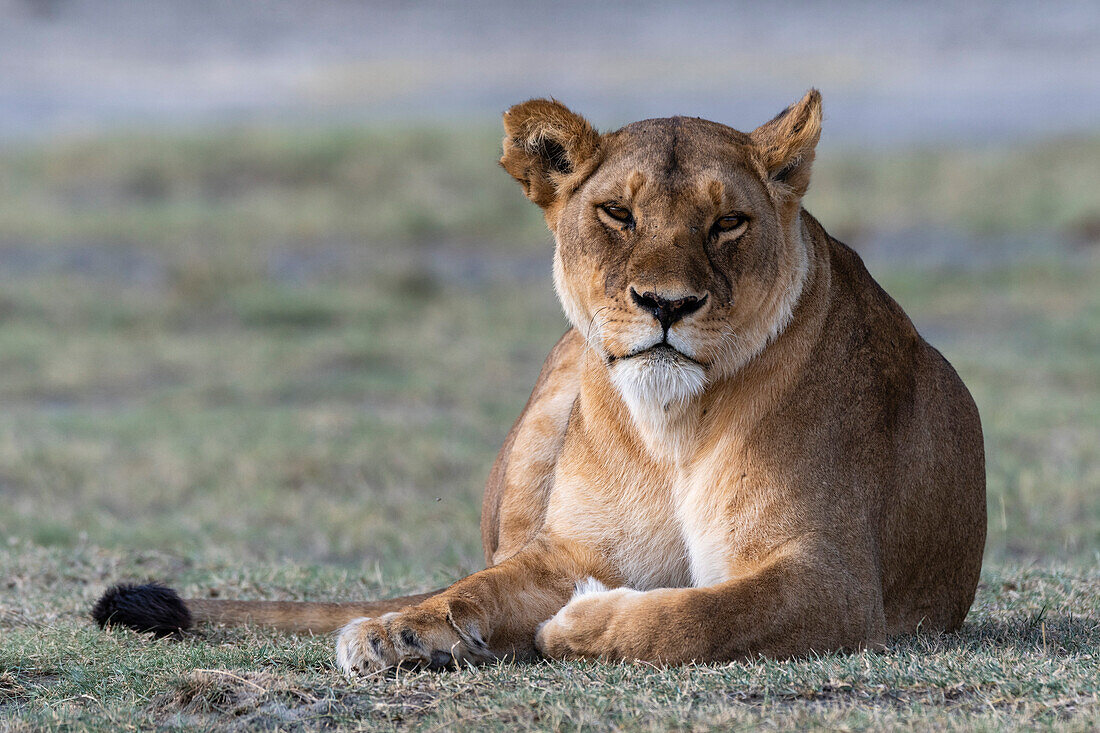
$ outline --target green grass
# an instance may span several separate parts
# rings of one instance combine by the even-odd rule
[[[299,639],[256,630],[205,629],[177,643],[91,629],[86,610],[108,582],[160,578],[190,594],[289,599],[369,598],[433,587],[480,567],[479,493],[492,458],[564,324],[549,283],[549,248],[537,214],[494,163],[495,132],[385,131],[325,133],[246,131],[226,135],[86,141],[0,155],[0,565],[0,730],[259,727],[574,729],[668,729],[748,727],[1085,728],[1100,724],[1100,288],[1100,261],[1083,255],[1061,262],[1056,240],[1049,257],[965,272],[915,270],[895,261],[875,273],[970,385],[983,416],[988,456],[990,535],[979,600],[961,633],[898,640],[886,653],[671,669],[601,664],[504,665],[450,674],[416,673],[347,682],[334,669],[330,638]],[[938,226],[1019,233],[1020,219],[985,221],[984,199],[935,205],[898,171],[924,153],[902,151],[875,158],[822,156],[813,209],[830,229],[869,225],[840,211],[865,193],[886,227],[920,224],[917,211]],[[1054,156],[1070,183],[1095,145],[1065,141],[1020,152],[971,151],[975,180],[1025,198],[1028,180],[1013,186],[999,178],[1068,144],[1078,155]],[[1087,185],[1039,229],[1043,237],[1097,211]],[[918,175],[932,181],[957,165],[947,152]],[[860,169],[877,171],[863,188],[838,184]],[[430,197],[415,194],[435,170],[443,177]],[[850,197],[825,198],[830,184]]]
[[[177,576],[190,593],[213,589],[240,595],[325,598],[344,592],[362,594],[403,591],[411,587],[407,580],[380,581],[331,569],[194,561],[183,555],[20,546],[6,556],[0,567],[21,591],[23,611],[3,618],[5,635],[0,654],[0,710],[13,730],[86,727],[109,730],[233,727],[450,730],[457,728],[504,730],[552,729],[673,730],[745,727],[879,729],[903,726],[924,729],[1088,728],[1100,722],[1100,620],[1097,570],[1018,566],[986,571],[972,615],[960,633],[899,638],[886,652],[822,656],[809,659],[663,668],[626,664],[570,663],[502,664],[460,672],[380,674],[350,683],[333,671],[330,638],[294,638],[260,630],[208,629],[179,641],[154,641],[130,632],[101,633],[71,619],[85,609],[101,583],[121,572]]]
[[[10,238],[52,242],[105,241],[217,257],[220,267],[258,265],[257,256],[276,246],[319,246],[333,242],[427,242],[468,238],[517,241],[536,246],[546,239],[540,216],[516,192],[519,188],[498,166],[500,135],[496,129],[451,129],[293,130],[250,128],[210,135],[133,136],[55,143],[43,149],[20,149],[0,156],[0,232]]]
[[[547,238],[540,216],[498,166],[501,133],[497,127],[469,128],[287,129],[252,127],[210,134],[122,135],[8,150],[0,154],[0,237],[14,241],[128,244],[167,253],[185,272],[215,265],[225,277],[264,267],[263,256],[275,247],[314,249],[335,243],[429,244],[441,239],[486,241],[529,250],[544,247]],[[1100,216],[1100,188],[1094,182],[1100,154],[1100,137],[1075,137],[1032,144],[1026,147],[932,148],[866,152],[821,146],[808,206],[838,232],[941,225],[983,232],[1094,231]]]
[[[856,232],[896,227],[933,228],[941,225],[983,233],[1014,234],[1031,231],[1057,230],[1074,236],[1096,237],[1095,228],[1100,220],[1100,187],[1096,182],[1095,168],[1100,162],[1100,137],[1058,139],[1029,145],[995,146],[972,148],[952,146],[891,151],[832,150],[825,144],[815,165],[815,178],[806,204],[823,221],[830,222],[836,232]]]

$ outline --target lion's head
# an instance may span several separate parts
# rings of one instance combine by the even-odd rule
[[[821,121],[821,96],[813,89],[799,102],[749,134],[703,119],[679,117],[641,121],[603,135],[557,101],[531,100],[506,111],[502,164],[541,208],[557,241],[553,280],[568,318],[607,365],[612,380],[636,417],[649,409],[667,413],[741,367],[784,328],[799,297],[809,267],[799,223],[800,201],[807,188]]]

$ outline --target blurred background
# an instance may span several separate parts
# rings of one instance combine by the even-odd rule
[[[841,3],[609,2],[401,2],[0,0],[0,533],[9,573],[29,576],[42,553],[101,568],[152,552],[158,573],[225,588],[239,565],[343,568],[344,578],[442,578],[480,568],[479,494],[496,450],[528,394],[543,358],[566,326],[550,285],[551,242],[538,212],[497,165],[502,109],[530,97],[554,95],[605,130],[649,116],[699,115],[748,131],[815,86],[823,92],[827,119],[807,205],[831,233],[855,247],[925,336],[953,362],[979,402],[988,441],[990,562],[1096,563],[1100,540],[1100,11],[1095,2]],[[285,579],[284,596],[311,592],[304,570]]]

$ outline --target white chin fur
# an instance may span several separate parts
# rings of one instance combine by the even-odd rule
[[[701,366],[687,359],[665,351],[660,351],[653,353],[645,353],[615,362],[610,369],[611,380],[623,398],[635,420],[643,419],[648,423],[655,414],[667,413],[686,404],[701,393],[707,385],[706,374]]]

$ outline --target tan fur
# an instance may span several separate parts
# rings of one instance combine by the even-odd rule
[[[558,103],[536,99],[507,111],[503,165],[541,207],[556,238],[554,283],[573,327],[551,353],[527,406],[505,443],[487,486],[482,523],[488,569],[401,613],[351,623],[337,641],[340,666],[350,672],[411,663],[472,663],[505,657],[641,659],[659,662],[713,661],[881,646],[894,633],[958,627],[973,600],[985,537],[984,458],[980,422],[970,395],[942,356],[921,339],[901,309],[879,288],[853,252],[832,238],[801,207],[821,127],[820,96],[815,92],[749,135],[703,120],[677,118],[641,122],[602,136]],[[632,289],[672,299],[705,297],[704,306],[664,329],[630,294]],[[716,220],[733,212],[748,219],[728,234],[711,230]],[[633,213],[627,225],[599,207],[610,202]]]
[[[442,591],[434,591],[395,599],[367,602],[341,602],[241,601],[217,599],[187,599],[185,603],[194,622],[232,625],[251,624],[265,626],[296,633],[318,633],[334,631],[342,627],[352,617],[367,615],[379,615],[400,609],[423,601]]]
[[[822,120],[820,96],[815,92],[748,135],[698,118],[649,119],[603,135],[559,103],[534,99],[506,112],[503,166],[542,209],[556,240],[554,283],[572,327],[554,348],[492,471],[485,495],[482,530],[488,568],[402,610],[351,620],[337,638],[337,660],[345,672],[362,672],[404,663],[436,666],[535,656],[644,660],[666,663],[707,662],[882,646],[894,634],[957,628],[973,601],[985,539],[985,476],[981,426],[972,398],[948,363],[920,337],[902,310],[872,279],[855,253],[829,236],[802,207]],[[663,327],[648,303],[692,304],[693,311]]]

